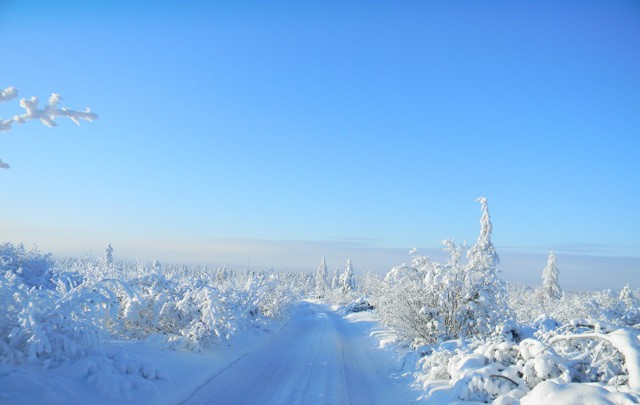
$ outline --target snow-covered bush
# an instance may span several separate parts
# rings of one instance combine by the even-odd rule
[[[559,327],[548,318],[540,318],[536,337],[526,338],[517,342],[495,336],[486,340],[469,339],[445,342],[433,348],[419,363],[421,370],[415,374],[428,396],[439,381],[448,380],[447,389],[449,396],[462,400],[470,400],[483,402],[514,403],[542,383],[551,382],[555,384],[564,385],[577,382],[597,384],[612,391],[634,392],[639,393],[640,379],[640,350],[639,331],[606,323],[584,324],[577,320]]]
[[[492,226],[490,221],[486,199],[479,198],[482,210],[481,231],[476,244],[467,252],[465,246],[458,246],[451,240],[444,241],[445,246],[444,251],[449,254],[449,260],[443,264],[431,260],[427,257],[418,255],[412,250],[413,257],[411,265],[402,265],[393,268],[385,277],[386,286],[374,303],[383,321],[403,336],[415,339],[417,345],[468,336],[486,336],[491,334],[497,326],[506,319],[506,295],[504,283],[498,278],[496,266],[499,260],[491,241]],[[465,264],[461,259],[466,251],[468,260]]]
[[[361,297],[352,301],[345,306],[345,313],[354,313],[374,310],[376,308],[368,301],[366,297]]]
[[[231,338],[238,330],[248,327],[265,327],[270,319],[284,315],[290,302],[311,290],[312,280],[302,276],[273,272],[239,272],[223,270],[211,273],[206,269],[191,269],[185,266],[166,266],[155,260],[150,268],[140,261],[134,264],[116,263],[113,258],[113,248],[109,245],[103,257],[93,259],[88,256],[55,264],[49,254],[42,254],[36,249],[27,252],[22,245],[0,244],[0,363],[38,362],[48,364],[57,364],[69,359],[76,359],[99,347],[101,338],[136,340],[145,340],[166,348],[180,348],[198,351]]]
[[[186,267],[172,267],[165,269],[156,262],[152,269],[146,269],[143,263],[138,263],[137,276],[128,282],[134,293],[123,295],[121,310],[116,324],[112,325],[111,333],[129,339],[149,339],[161,347],[180,348],[198,351],[230,338],[240,329],[249,325],[264,326],[267,319],[281,316],[291,301],[298,296],[288,288],[287,276],[272,272],[233,272],[221,269],[214,273],[203,271],[195,272]]]
[[[553,305],[548,305],[547,301],[540,299],[540,290],[517,284],[507,284],[508,306],[518,322],[525,325],[533,325],[542,314],[561,324],[566,324],[575,319],[585,319],[589,322],[608,322],[622,326],[633,326],[640,323],[640,291],[629,288],[622,290],[618,295],[610,290],[596,291],[564,291],[560,299],[553,300]]]
[[[10,271],[17,275],[28,286],[52,287],[51,280],[51,270],[54,264],[51,253],[43,254],[35,247],[30,250],[26,250],[23,244],[16,245],[9,243],[0,244],[0,271]]]
[[[443,344],[419,362],[422,370],[415,375],[427,393],[438,380],[449,380],[448,389],[449,395],[458,399],[485,402],[518,400],[542,383],[568,384],[573,382],[596,383],[613,391],[637,391],[640,360],[640,346],[637,333],[618,329],[608,333],[558,334],[547,340],[528,338],[516,343],[507,341],[478,343],[478,341],[459,342],[453,351],[449,343]]]
[[[3,271],[0,277],[0,334],[0,363],[20,363],[25,361],[49,364],[56,364],[71,358],[83,357],[90,349],[98,348],[102,332],[101,328],[113,314],[116,301],[108,289],[95,285],[68,285],[62,280],[57,280],[56,289],[43,289],[26,285],[17,275],[10,271]]]

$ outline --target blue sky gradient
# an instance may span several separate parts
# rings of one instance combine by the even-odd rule
[[[353,2],[192,2],[188,5],[171,2],[55,2],[6,0],[0,3],[0,88],[15,86],[23,97],[62,93],[65,106],[79,109],[89,106],[101,119],[78,127],[67,121],[52,129],[31,122],[0,136],[0,157],[13,167],[1,172],[0,240],[33,243],[56,253],[76,255],[86,249],[101,250],[108,242],[127,254],[210,261],[215,241],[234,240],[240,256],[251,256],[255,241],[287,241],[357,243],[380,249],[436,248],[444,237],[474,242],[481,210],[474,198],[487,196],[494,226],[494,243],[499,251],[540,254],[542,271],[547,251],[555,248],[562,271],[562,254],[640,258],[640,40],[640,3],[632,1]],[[265,266],[306,267],[306,263],[279,256]],[[16,101],[0,104],[0,117],[7,118],[20,111]],[[312,270],[328,247],[320,243],[307,259]],[[197,254],[183,246],[209,243]],[[633,259],[626,269],[640,269]],[[640,287],[640,276],[628,281]]]

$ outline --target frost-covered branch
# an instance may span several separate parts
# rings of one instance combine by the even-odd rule
[[[8,101],[17,97],[17,91],[14,87],[10,87],[4,90],[0,90],[0,102],[4,102]]]
[[[625,329],[619,329],[606,334],[595,332],[578,334],[560,335],[551,338],[547,343],[546,349],[558,341],[580,339],[598,339],[609,343],[624,357],[629,379],[629,388],[636,390],[640,390],[640,342],[638,336]]]
[[[75,110],[65,107],[58,107],[62,98],[60,94],[52,93],[48,100],[48,103],[42,108],[39,107],[39,99],[36,97],[24,98],[20,100],[19,105],[24,109],[24,113],[15,116],[9,119],[4,119],[0,118],[0,132],[7,132],[11,130],[14,123],[24,123],[30,120],[40,120],[45,126],[52,127],[58,126],[55,121],[58,117],[66,117],[78,125],[80,125],[80,120],[93,121],[98,119],[98,114],[92,113],[88,107],[83,111]],[[18,97],[18,93],[13,86],[0,91],[0,102],[6,102]],[[0,168],[8,169],[10,166],[0,160]]]

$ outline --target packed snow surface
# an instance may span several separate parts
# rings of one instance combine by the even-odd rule
[[[380,350],[369,334],[370,324],[351,317],[344,317],[323,304],[304,301],[296,308],[291,318],[278,336],[251,353],[247,354],[214,376],[185,400],[186,404],[220,403],[233,404],[398,404],[416,402],[419,394],[409,388],[407,379],[396,375],[391,369],[393,362],[390,352]]]

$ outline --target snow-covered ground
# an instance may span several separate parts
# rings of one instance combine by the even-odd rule
[[[47,370],[37,366],[2,366],[0,373],[0,403],[95,404],[125,403],[190,404],[397,404],[416,402],[421,393],[411,389],[412,376],[400,372],[402,358],[396,350],[380,350],[377,340],[370,332],[377,327],[369,312],[345,315],[318,301],[302,301],[292,309],[290,318],[285,322],[274,322],[272,332],[249,330],[237,336],[227,345],[216,347],[204,353],[158,350],[139,342],[107,342],[102,346],[108,357],[90,355],[78,361]]]
[[[247,331],[234,339],[232,344],[214,348],[204,353],[196,353],[180,350],[176,351],[155,349],[145,342],[105,342],[102,346],[105,356],[102,351],[59,367],[48,369],[36,365],[0,366],[0,403],[25,404],[103,404],[124,403],[173,404],[180,403],[213,376],[266,340],[273,338],[272,334],[255,330]]]

